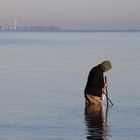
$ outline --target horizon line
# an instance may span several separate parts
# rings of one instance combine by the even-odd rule
[[[36,28],[35,30],[35,28],[31,29],[26,28],[24,29],[4,29],[0,28],[0,31],[6,31],[4,32],[9,31],[16,31],[14,32],[18,31],[16,32],[20,31],[18,32],[22,31],[20,32],[24,31],[23,32],[25,31],[30,32],[35,31],[33,32],[37,31],[41,31],[44,32],[42,31],[47,32],[114,32],[112,31],[117,32],[123,32],[121,31],[128,32],[140,32],[140,29],[130,29],[132,28],[128,29],[123,28],[125,29],[114,29],[116,28],[112,29],[107,29],[109,28],[101,29],[61,29],[63,28],[59,29],[40,29]]]

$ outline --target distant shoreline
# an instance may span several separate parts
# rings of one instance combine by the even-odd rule
[[[61,32],[140,32],[140,29],[136,30],[130,29],[117,29],[119,30],[115,29],[97,29],[93,30],[95,29],[91,30],[78,30],[74,29],[72,30],[62,30],[59,32],[63,31]]]
[[[36,28],[32,29],[4,29],[4,30],[0,28],[0,32],[140,32],[140,29],[97,29],[93,30],[95,29],[91,30],[88,30],[84,29],[86,30],[82,29],[84,30],[76,29],[34,29]]]

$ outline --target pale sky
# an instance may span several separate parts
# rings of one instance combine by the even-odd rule
[[[63,28],[76,29],[92,29],[115,28],[135,29],[139,28],[140,30],[140,0],[0,0],[0,25],[6,25],[13,24],[14,20],[16,20],[19,26],[20,25],[44,25],[42,26],[54,25],[59,26]]]

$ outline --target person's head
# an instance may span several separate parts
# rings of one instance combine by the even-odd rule
[[[103,71],[105,72],[111,69],[112,67],[111,62],[109,61],[103,61],[100,65]]]

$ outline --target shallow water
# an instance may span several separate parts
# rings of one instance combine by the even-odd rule
[[[47,140],[82,140],[91,139],[114,140],[124,140],[139,139],[140,135],[140,93],[139,83],[140,75],[140,32],[76,32],[59,32],[55,33],[39,32],[0,32],[0,139],[5,140]],[[83,93],[89,71],[95,65],[108,58],[112,63],[113,69],[107,73],[109,85],[108,89],[109,97],[113,102],[114,106],[109,108],[106,115],[106,106],[102,109],[100,111],[85,107]]]

